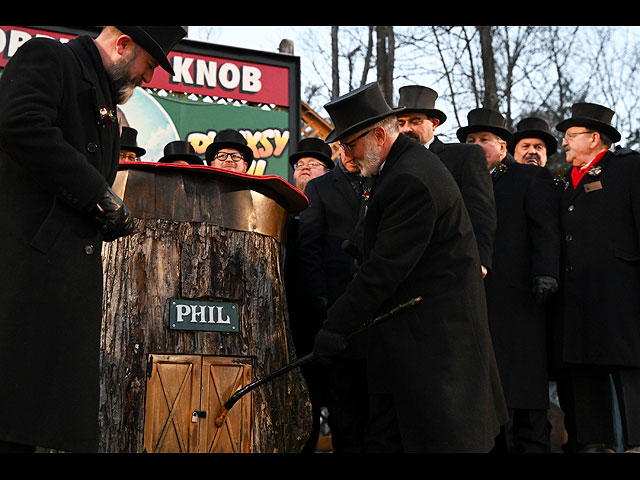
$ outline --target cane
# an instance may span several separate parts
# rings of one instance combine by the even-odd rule
[[[313,360],[313,351],[291,363],[249,384],[236,391],[223,405],[217,415],[215,421],[215,425],[219,428],[222,424],[228,412],[243,396],[256,388],[293,369],[301,366]],[[376,318],[372,321],[362,326],[353,332],[347,335],[347,340],[375,325],[391,317],[400,311],[413,306],[421,301],[423,297],[417,297],[409,301],[398,306],[386,313]]]

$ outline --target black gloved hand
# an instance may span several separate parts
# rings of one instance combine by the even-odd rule
[[[548,297],[555,292],[558,288],[558,283],[556,279],[549,276],[540,275],[533,278],[532,287],[532,292],[535,299],[538,304],[544,304]]]
[[[318,332],[314,340],[313,359],[319,363],[325,365],[331,364],[334,357],[339,354],[345,351],[348,345],[348,341],[345,335],[322,327]]]
[[[103,197],[98,203],[93,211],[95,218],[102,233],[104,241],[110,242],[118,238],[132,234],[134,230],[134,224],[133,217],[130,211],[119,196],[109,187],[108,187]]]

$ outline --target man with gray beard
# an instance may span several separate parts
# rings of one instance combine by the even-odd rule
[[[0,286],[0,361],[4,367],[0,371],[0,451],[34,451],[36,446],[76,452],[98,451],[99,343],[102,312],[101,244],[132,233],[134,224],[130,212],[111,188],[118,168],[120,138],[115,106],[128,101],[135,87],[150,80],[157,65],[172,73],[167,54],[186,33],[185,27],[139,26],[105,27],[96,39],[83,35],[64,43],[48,38],[34,38],[24,43],[9,61],[0,80],[0,222],[3,234],[0,238],[0,269],[11,274],[3,276]]]
[[[327,364],[347,348],[346,336],[374,318],[414,298],[421,297],[420,303],[369,329],[366,359],[370,411],[365,434],[365,452],[487,452],[492,448],[500,427],[508,419],[489,333],[480,262],[472,226],[460,193],[452,176],[436,155],[399,132],[396,115],[400,110],[388,107],[377,84],[372,82],[325,105],[335,127],[325,140],[328,144],[339,141],[345,158],[353,158],[365,177],[377,176],[377,184],[365,198],[368,206],[363,223],[363,261],[354,278],[328,311],[326,319],[314,342],[314,359]]]

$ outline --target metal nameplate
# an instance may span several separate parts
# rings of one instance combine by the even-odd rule
[[[237,304],[228,302],[214,302],[196,301],[177,299],[170,299],[170,329],[175,330],[188,330],[205,331],[228,332],[239,333],[239,308]]]

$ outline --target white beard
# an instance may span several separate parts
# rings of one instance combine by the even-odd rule
[[[360,168],[360,173],[365,177],[372,176],[378,174],[380,166],[382,160],[379,152],[374,150],[374,146],[367,136],[365,140],[365,152],[362,158],[357,161],[358,165]]]

